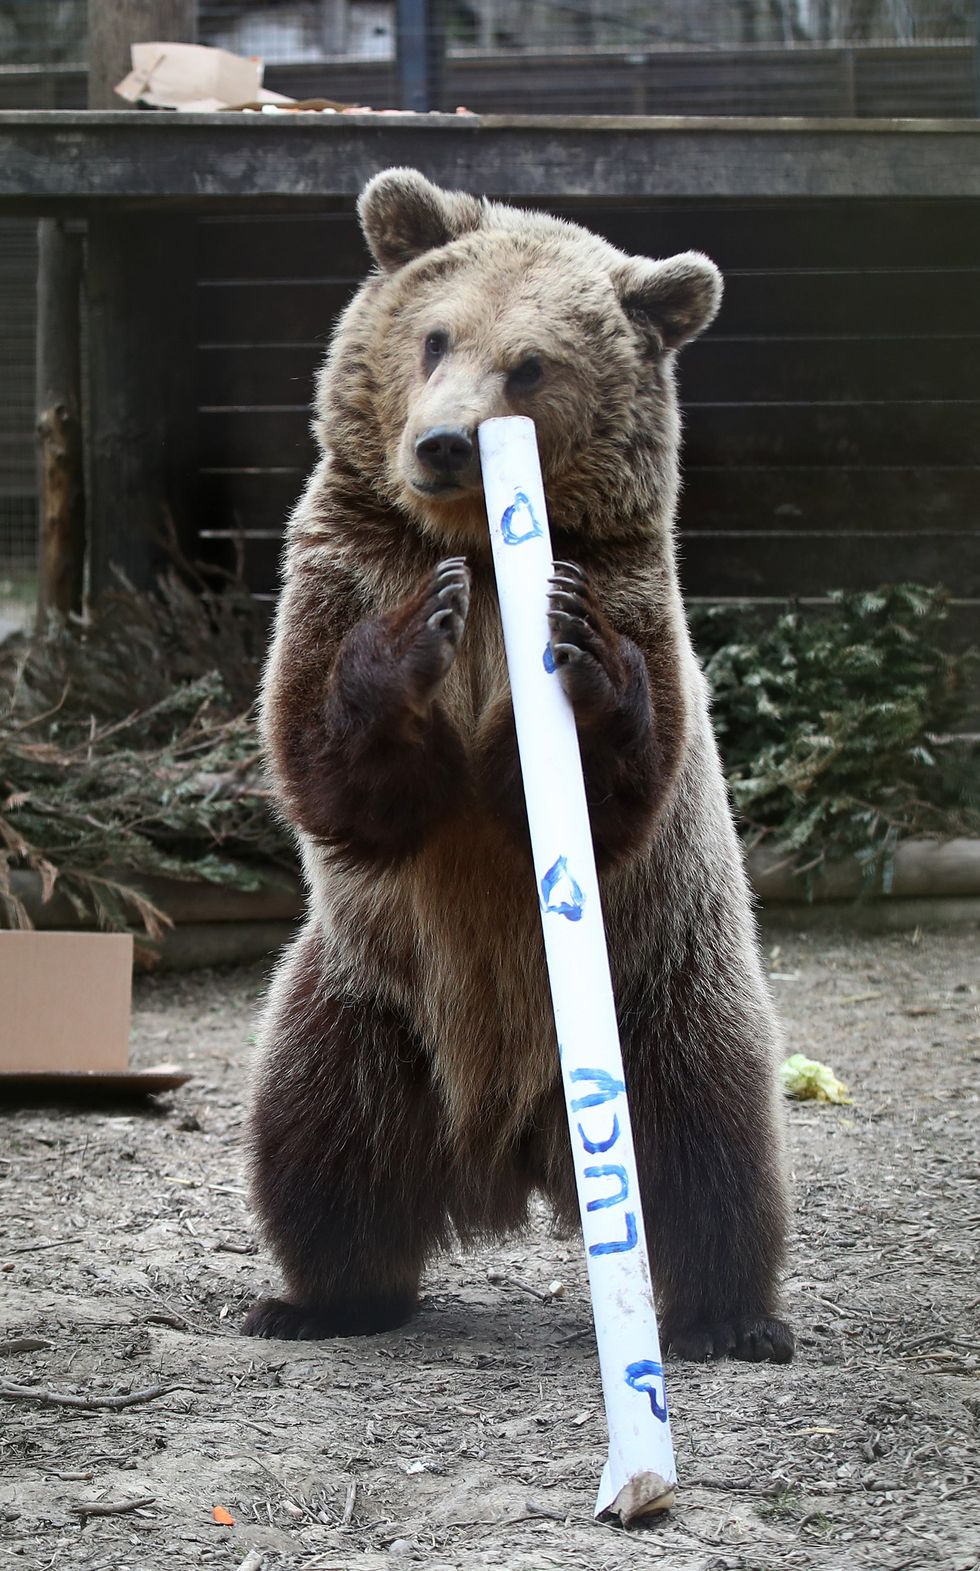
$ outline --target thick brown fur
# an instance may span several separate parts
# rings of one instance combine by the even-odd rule
[[[266,1008],[251,1131],[253,1200],[284,1274],[287,1297],[254,1305],[245,1329],[261,1336],[325,1336],[393,1327],[412,1313],[422,1265],[453,1233],[467,1239],[520,1227],[535,1188],[569,1224],[577,1212],[474,433],[483,419],[515,412],[535,418],[557,561],[550,613],[553,655],[577,716],[603,899],[663,1340],[678,1355],[789,1359],[794,1339],[776,1311],[786,1211],[782,1143],[774,1077],[777,1032],[758,957],[753,915],[708,714],[706,687],[691,648],[677,583],[672,530],[678,485],[679,421],[672,368],[676,349],[711,321],[721,296],[717,270],[696,253],[658,262],[628,257],[573,224],[437,190],[414,170],[379,175],[361,196],[361,220],[379,266],[340,320],[319,382],[315,428],[324,453],[289,524],[284,583],[263,693],[263,724],[278,800],[299,835],[310,896],[306,929],[280,965]],[[430,455],[448,430],[456,447],[452,472]]]

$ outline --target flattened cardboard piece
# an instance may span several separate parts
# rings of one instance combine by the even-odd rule
[[[0,1076],[97,1072],[115,1074],[128,1072],[133,955],[132,935],[77,932],[0,931]]]
[[[143,1070],[118,1073],[99,1072],[23,1073],[0,1074],[0,1103],[37,1098],[47,1103],[52,1101],[95,1102],[134,1099],[178,1089],[194,1077],[172,1065],[161,1065]]]
[[[132,70],[113,90],[131,103],[140,102],[155,107],[194,112],[219,111],[248,101],[289,102],[281,96],[262,89],[263,61],[239,56],[213,47],[167,42],[151,42],[131,45]]]

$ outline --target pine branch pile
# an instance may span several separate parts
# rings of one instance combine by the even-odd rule
[[[168,919],[132,882],[142,874],[205,881],[243,890],[260,887],[259,864],[295,865],[289,836],[271,817],[252,708],[265,638],[265,617],[243,591],[189,585],[174,573],[150,597],[124,587],[107,596],[95,621],[54,622],[35,638],[8,640],[0,649],[0,925],[29,926],[29,917],[8,876],[16,868],[37,872],[46,898],[56,886],[80,915],[110,929],[140,924],[156,938]]]
[[[207,881],[238,890],[258,888],[270,863],[293,870],[296,858],[290,836],[273,816],[262,770],[253,706],[266,632],[265,615],[239,586],[216,592],[172,573],[151,596],[120,587],[93,621],[53,622],[44,634],[0,645],[0,926],[29,926],[29,916],[10,879],[12,870],[34,870],[46,895],[57,888],[81,916],[109,929],[141,925],[156,937],[168,919],[133,881],[148,875]],[[980,809],[975,750],[956,736],[972,657],[952,657],[940,647],[945,598],[940,590],[901,586],[861,595],[837,594],[827,616],[792,608],[767,626],[730,607],[698,612],[691,620],[714,695],[714,719],[745,838],[777,845],[802,870],[818,873],[825,860],[856,853],[872,882],[887,883],[891,851],[910,835],[980,834]]]
[[[710,608],[692,617],[692,628],[713,693],[713,717],[737,814],[749,845],[765,840],[786,852],[801,872],[818,873],[826,861],[853,853],[863,865],[867,882],[888,888],[893,847],[905,837],[980,833],[980,797],[975,740],[956,733],[962,726],[974,652],[955,657],[941,647],[942,626],[947,616],[944,590],[901,584],[866,593],[835,593],[827,615],[793,607],[768,626],[731,607]]]

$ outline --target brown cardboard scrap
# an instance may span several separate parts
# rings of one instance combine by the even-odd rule
[[[219,111],[249,102],[290,104],[292,99],[262,88],[264,64],[258,59],[242,57],[214,47],[167,42],[133,44],[131,50],[132,70],[115,88],[116,93],[130,102],[189,112]]]
[[[0,1075],[75,1074],[80,1072],[125,1073],[128,1069],[133,943],[132,935],[73,932],[4,931],[0,933]]]
[[[180,1088],[194,1077],[173,1065],[162,1065],[146,1069],[120,1072],[0,1073],[0,1103],[18,1102],[37,1099],[46,1102],[55,1099],[60,1102],[67,1100],[93,1102],[127,1099],[159,1094]]]

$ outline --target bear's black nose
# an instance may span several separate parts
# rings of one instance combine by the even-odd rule
[[[462,471],[472,459],[474,448],[472,437],[464,428],[442,426],[431,428],[423,433],[416,442],[416,455],[420,463],[429,470],[444,475],[451,475]]]

